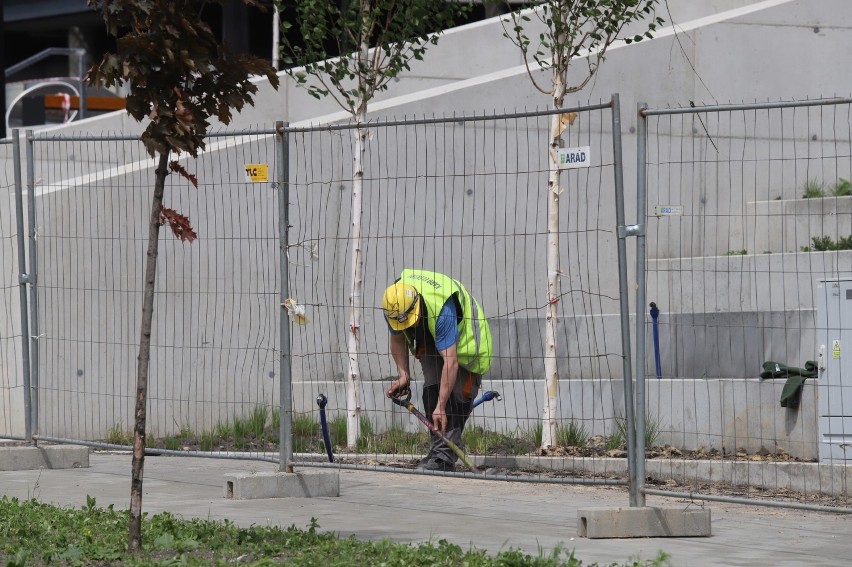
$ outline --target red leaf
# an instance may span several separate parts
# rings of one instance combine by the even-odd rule
[[[188,218],[174,210],[166,207],[162,207],[160,215],[160,219],[163,224],[168,223],[173,233],[179,240],[192,243],[197,237],[197,235],[191,226]]]
[[[192,183],[195,188],[198,188],[198,180],[196,176],[190,173],[182,166],[176,161],[171,161],[169,166],[172,171],[176,172],[186,179]]]

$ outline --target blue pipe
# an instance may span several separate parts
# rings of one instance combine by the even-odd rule
[[[489,401],[495,398],[499,401],[503,400],[500,393],[496,391],[485,391],[474,401],[471,410],[484,402]]]
[[[319,394],[316,400],[319,407],[320,413],[321,428],[329,462],[333,463],[334,461],[332,449],[326,416],[326,412],[325,410],[327,403],[327,397],[323,394]]]
[[[652,318],[653,336],[654,351],[655,359],[656,375],[657,379],[661,379],[662,377],[660,354],[658,322],[659,310],[654,302],[650,302],[650,314]]]

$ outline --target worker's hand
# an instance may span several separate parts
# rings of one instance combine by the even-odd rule
[[[432,415],[433,420],[433,424],[437,430],[444,434],[446,433],[446,429],[448,424],[448,419],[444,408],[441,407],[441,404],[438,404]]]
[[[386,392],[387,397],[397,397],[402,395],[409,390],[410,384],[410,378],[406,376],[400,376],[398,379],[393,381],[391,385]]]

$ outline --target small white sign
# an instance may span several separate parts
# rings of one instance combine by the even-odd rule
[[[558,163],[559,169],[566,169],[586,167],[590,167],[590,146],[582,146],[584,147],[566,148],[561,148],[558,152]]]
[[[655,216],[683,216],[684,206],[669,205],[656,205],[655,208]]]

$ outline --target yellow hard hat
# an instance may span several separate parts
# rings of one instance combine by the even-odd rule
[[[383,298],[383,305],[384,315],[390,327],[394,330],[399,331],[408,328],[417,322],[420,314],[420,307],[419,294],[416,289],[412,285],[396,282],[385,290]]]

